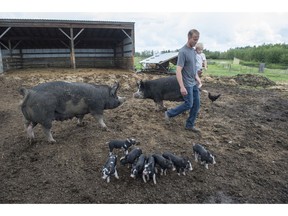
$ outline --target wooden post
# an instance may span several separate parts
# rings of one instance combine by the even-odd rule
[[[9,39],[8,42],[9,52],[11,59],[12,57],[12,48],[11,41]]]
[[[134,25],[132,31],[131,29],[132,43],[132,58],[131,56],[132,60],[132,64],[133,70],[135,70],[136,72],[134,59],[135,51],[135,32]]]
[[[0,48],[0,74],[4,72],[3,66],[2,55],[1,46]]]
[[[73,28],[70,28],[70,42],[71,40],[70,47],[70,55],[71,63],[71,67],[73,67],[73,69],[76,69],[75,53],[74,46],[74,39],[73,32]]]

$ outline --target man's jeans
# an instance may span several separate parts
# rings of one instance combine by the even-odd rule
[[[199,109],[200,105],[200,101],[199,90],[197,85],[194,85],[194,87],[186,87],[186,89],[188,94],[184,96],[183,95],[184,101],[184,103],[178,106],[167,111],[168,118],[169,117],[174,117],[182,113],[187,110],[190,110],[189,116],[186,122],[186,128],[193,128]]]

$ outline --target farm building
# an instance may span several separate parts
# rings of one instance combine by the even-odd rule
[[[168,53],[163,53],[152,56],[141,61],[140,62],[142,66],[143,70],[141,71],[146,72],[144,71],[152,72],[156,72],[154,71],[160,72],[169,73],[170,69],[170,63],[174,64],[175,65],[177,64],[178,54],[178,52],[172,52]]]
[[[134,22],[91,21],[60,20],[4,19],[0,19],[0,72],[17,68],[46,67],[70,67],[74,68],[85,67],[97,67],[113,68],[111,67],[133,70],[134,66],[135,39]]]

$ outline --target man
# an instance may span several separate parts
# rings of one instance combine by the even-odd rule
[[[180,91],[184,99],[184,103],[180,105],[165,112],[165,118],[167,122],[169,119],[178,115],[182,113],[187,110],[190,110],[189,116],[186,122],[185,129],[194,132],[199,132],[201,131],[194,126],[197,115],[200,105],[199,88],[201,88],[202,84],[200,79],[196,70],[196,55],[194,47],[198,41],[200,33],[195,29],[193,29],[188,32],[188,41],[179,51],[177,64],[176,75],[180,87]]]

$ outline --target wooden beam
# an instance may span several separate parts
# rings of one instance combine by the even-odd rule
[[[10,27],[9,27],[0,35],[0,39],[12,28]]]
[[[65,43],[64,41],[60,40],[59,40],[61,43],[69,49],[70,49],[70,46]]]
[[[73,28],[70,28],[70,37],[71,45],[70,43],[71,47],[71,51],[70,55],[71,61],[71,66],[74,68],[72,69],[76,69],[75,53],[74,46],[74,41],[73,32]]]
[[[9,49],[10,57],[12,57],[12,45],[10,40],[8,40],[8,45]]]
[[[67,35],[65,31],[60,28],[58,28],[67,38],[71,40],[71,38],[68,34]],[[71,31],[70,29],[70,33],[71,35]]]
[[[17,42],[12,49],[13,50],[23,41],[21,40]]]
[[[127,34],[129,33],[125,33],[127,32],[123,29],[121,29],[124,34],[130,39],[132,40],[131,36],[129,35]]]
[[[135,31],[134,27],[131,31],[132,41],[132,50],[133,60],[134,61],[135,50]],[[133,62],[133,64],[135,63]]]
[[[5,49],[9,50],[9,48],[4,44],[0,41],[0,43]]]
[[[3,63],[2,56],[1,45],[0,48],[0,74],[4,72],[3,67]]]
[[[84,29],[83,27],[73,39],[75,40],[83,31]]]
[[[39,37],[17,36],[14,36],[10,37],[4,37],[0,40],[5,41],[11,40],[12,41],[18,40],[29,41],[43,40],[52,41],[59,40],[63,40],[63,37]],[[115,42],[119,41],[120,43],[121,39],[114,37],[84,37],[84,38],[80,40],[89,41],[117,41]],[[70,41],[70,36],[69,39]]]

